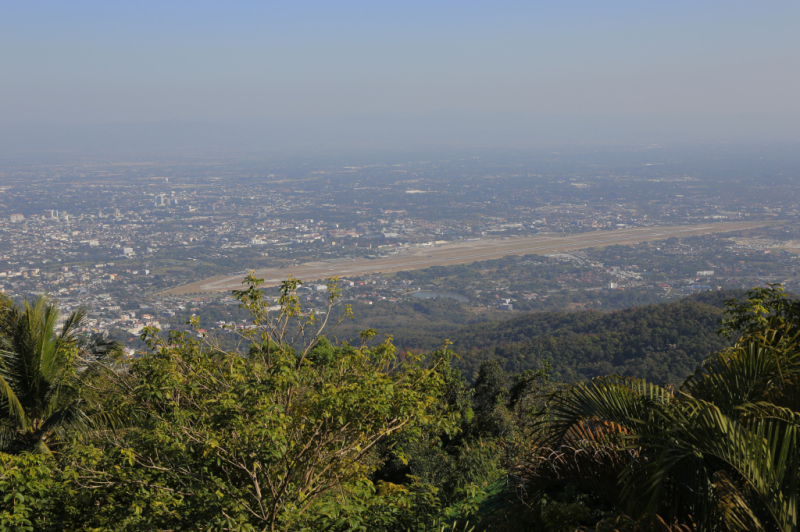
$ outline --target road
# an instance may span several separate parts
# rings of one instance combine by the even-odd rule
[[[459,242],[437,246],[411,247],[398,254],[376,259],[361,258],[350,261],[334,262],[311,262],[284,268],[263,269],[256,271],[257,277],[265,279],[266,286],[274,286],[290,275],[307,282],[321,280],[333,277],[342,277],[420,269],[438,265],[445,266],[501,258],[508,255],[547,254],[618,244],[632,244],[669,238],[736,231],[766,226],[774,222],[761,221],[757,222],[732,222],[692,225],[642,227],[590,232],[567,236],[550,235],[502,239],[485,239]],[[166,295],[182,295],[207,292],[227,292],[241,287],[243,275],[215,277],[171,289],[161,294]]]

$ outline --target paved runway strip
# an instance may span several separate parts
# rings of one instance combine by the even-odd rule
[[[457,242],[436,247],[412,247],[398,254],[383,258],[371,259],[364,258],[334,263],[324,262],[312,262],[284,268],[261,269],[256,272],[257,276],[265,279],[266,285],[276,285],[290,275],[307,282],[325,279],[334,276],[343,277],[376,273],[388,273],[406,270],[422,269],[437,265],[445,266],[499,258],[509,255],[548,254],[615,244],[631,244],[668,238],[735,231],[765,226],[772,222],[726,222],[713,224],[642,227],[583,233],[570,236],[555,236],[551,235],[501,239],[487,239]],[[227,292],[241,287],[243,275],[223,277],[216,277],[167,290],[163,294],[178,295],[201,292]]]

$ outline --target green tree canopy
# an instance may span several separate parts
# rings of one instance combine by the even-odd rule
[[[0,317],[0,450],[11,453],[26,451],[49,454],[52,447],[74,436],[94,429],[105,416],[96,407],[84,385],[94,377],[102,364],[119,354],[120,346],[101,335],[84,336],[77,333],[87,315],[84,308],[69,315],[61,327],[57,327],[59,315],[58,306],[46,297],[39,297],[32,305],[25,301],[23,308],[13,307],[2,310]]]
[[[379,466],[376,446],[396,434],[412,441],[424,437],[422,427],[455,427],[457,415],[441,411],[439,398],[444,388],[441,357],[427,362],[416,356],[398,357],[389,338],[375,347],[345,345],[335,346],[320,340],[321,326],[314,315],[302,315],[296,293],[298,282],[291,279],[283,285],[280,313],[269,312],[257,280],[251,278],[248,288],[236,293],[243,305],[254,313],[252,324],[242,335],[254,345],[246,355],[217,349],[211,339],[198,340],[185,333],[173,333],[164,340],[153,329],[145,333],[152,350],[131,363],[112,388],[114,400],[128,405],[138,418],[137,425],[109,436],[99,448],[85,449],[74,455],[79,485],[93,490],[86,493],[87,526],[108,526],[127,507],[126,519],[115,521],[116,530],[183,529],[189,522],[225,529],[291,530],[356,529],[370,506],[375,504],[376,488],[369,475]],[[406,497],[400,492],[378,497],[385,502]],[[337,295],[334,282],[330,283],[331,305]],[[364,333],[365,342],[374,333]]]

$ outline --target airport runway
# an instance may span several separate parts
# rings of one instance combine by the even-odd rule
[[[398,254],[376,259],[359,258],[351,261],[333,262],[312,262],[284,268],[263,269],[256,271],[257,277],[265,279],[266,286],[277,285],[290,274],[306,282],[322,280],[332,277],[342,277],[420,269],[438,265],[445,266],[501,258],[508,255],[538,254],[542,255],[616,244],[632,244],[675,237],[688,236],[744,230],[768,225],[773,222],[763,221],[759,222],[730,222],[696,225],[642,227],[590,232],[567,236],[550,235],[501,239],[485,239],[459,242],[437,246],[411,247]],[[244,275],[211,278],[165,291],[162,295],[182,295],[201,292],[226,292],[240,288]]]

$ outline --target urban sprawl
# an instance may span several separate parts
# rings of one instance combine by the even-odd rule
[[[345,163],[277,157],[239,161],[62,162],[48,165],[7,160],[0,170],[0,288],[17,301],[46,293],[57,299],[64,313],[84,305],[90,312],[87,331],[113,331],[120,336],[140,334],[144,326],[181,327],[187,316],[212,308],[235,308],[236,301],[225,293],[167,294],[163,292],[213,276],[243,275],[250,269],[279,268],[289,276],[294,265],[320,261],[333,263],[385,257],[427,247],[446,246],[465,241],[518,238],[535,235],[565,235],[639,227],[745,221],[764,222],[752,230],[510,258],[501,273],[497,261],[473,264],[474,276],[454,275],[456,266],[387,274],[374,273],[342,279],[343,301],[361,305],[392,304],[429,295],[450,297],[464,305],[508,312],[532,310],[562,294],[566,305],[598,301],[609,291],[649,291],[667,299],[692,291],[780,282],[796,288],[800,232],[796,179],[788,172],[754,175],[746,165],[731,173],[710,172],[700,163],[662,149],[620,154],[620,161],[610,162],[584,154],[510,155],[506,157],[468,156],[420,159],[390,155],[391,162]],[[326,296],[325,286],[317,282],[302,286],[303,304],[321,309]],[[241,322],[215,318],[203,327],[244,326]]]

